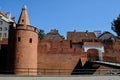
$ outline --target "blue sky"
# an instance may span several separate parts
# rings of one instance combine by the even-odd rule
[[[32,25],[40,29],[44,29],[46,34],[48,32],[52,29],[56,29],[59,30],[60,34],[65,36],[66,37],[67,32],[76,30],[77,31],[87,31],[85,30],[92,31],[99,30],[104,31],[108,31],[114,33],[111,29],[111,23],[120,13],[120,0],[0,0],[0,10],[2,10],[4,12],[11,12],[12,16],[15,17],[16,17],[16,21],[17,21],[21,11],[23,5],[26,4],[28,9],[28,13],[30,18],[31,25]]]

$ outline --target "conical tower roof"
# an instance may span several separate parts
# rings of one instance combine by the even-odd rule
[[[18,24],[29,25],[30,25],[28,14],[26,5],[24,5],[22,9],[22,11],[18,21]]]

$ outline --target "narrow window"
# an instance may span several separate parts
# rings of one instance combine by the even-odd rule
[[[32,38],[30,38],[29,41],[29,43],[32,43]]]
[[[19,38],[18,36],[18,42],[22,41],[21,40],[20,36]]]
[[[24,22],[24,19],[22,19],[22,22]]]

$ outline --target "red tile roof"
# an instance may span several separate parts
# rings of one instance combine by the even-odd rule
[[[0,11],[0,14],[7,18],[8,18],[6,14],[4,12]]]
[[[94,33],[95,32],[68,32],[67,34],[67,38],[68,40],[72,40],[72,42],[79,42],[83,40],[84,39],[96,39],[96,37]]]

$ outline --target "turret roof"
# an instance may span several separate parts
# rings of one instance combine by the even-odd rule
[[[22,9],[22,11],[18,21],[18,24],[29,25],[30,25],[28,14],[26,5],[24,5]]]

